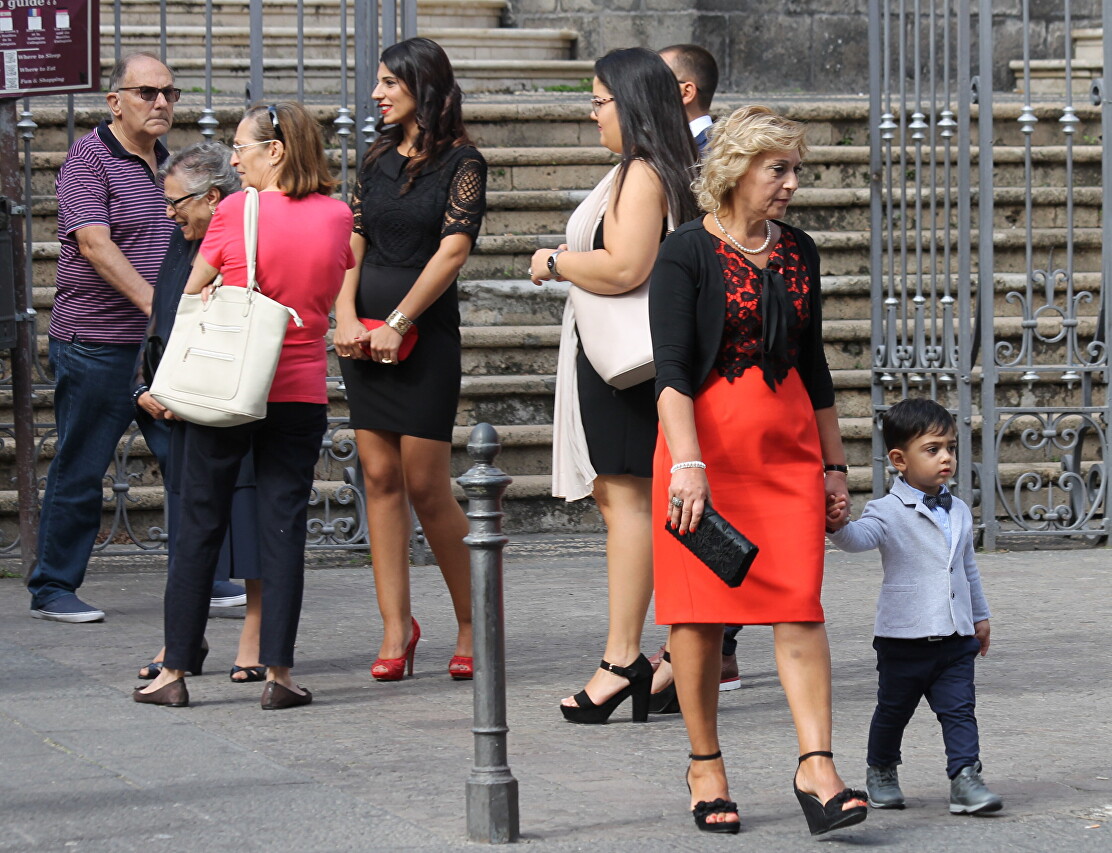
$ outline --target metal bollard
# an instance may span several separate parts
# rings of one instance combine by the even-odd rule
[[[484,422],[473,428],[467,450],[475,464],[457,480],[469,499],[469,534],[464,540],[471,550],[472,607],[474,631],[473,732],[475,740],[474,762],[466,790],[468,836],[471,841],[494,843],[515,842],[519,836],[518,782],[511,773],[507,760],[504,606],[503,591],[502,550],[508,540],[501,532],[501,497],[513,479],[492,464],[502,447],[494,427]]]

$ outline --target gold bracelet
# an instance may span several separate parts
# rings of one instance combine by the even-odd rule
[[[393,329],[404,337],[413,326],[413,321],[408,318],[398,310],[394,310],[385,320],[386,325]]]

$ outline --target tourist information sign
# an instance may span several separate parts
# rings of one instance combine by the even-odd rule
[[[99,0],[0,0],[0,98],[37,94],[57,94],[96,91],[99,87]]]

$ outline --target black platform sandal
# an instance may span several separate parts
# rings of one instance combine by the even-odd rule
[[[560,705],[564,718],[571,722],[585,724],[605,724],[616,708],[628,697],[632,696],[632,722],[647,722],[653,672],[650,662],[640,653],[636,660],[628,667],[615,666],[604,660],[599,663],[601,668],[629,680],[629,685],[602,704],[595,704],[584,689],[573,697],[578,707]]]
[[[717,798],[712,801],[698,801],[692,809],[694,820],[699,830],[712,833],[737,834],[740,830],[740,815],[738,821],[720,821],[708,823],[707,816],[718,814],[738,814],[738,807],[736,802],[726,800],[722,798]],[[720,759],[722,755],[720,750],[712,755],[697,755],[689,752],[689,758],[693,761],[706,761]],[[688,769],[685,779],[690,794],[691,791]]]
[[[806,818],[811,835],[818,835],[860,823],[866,819],[868,807],[863,805],[847,809],[841,808],[846,802],[855,800],[867,801],[867,793],[846,787],[824,804],[815,794],[803,792],[799,788],[796,781],[799,769],[793,779],[793,789]],[[813,751],[800,756],[798,760],[799,765],[808,759],[817,756],[833,758],[833,753],[828,751]]]
[[[673,676],[673,680],[669,685],[659,692],[650,694],[649,705],[649,714],[673,714],[681,712]],[[670,652],[664,651],[662,655],[662,661],[671,664]]]

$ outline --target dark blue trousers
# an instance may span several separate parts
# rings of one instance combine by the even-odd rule
[[[955,634],[943,640],[874,638],[879,678],[877,701],[869,733],[867,760],[870,766],[885,766],[901,763],[901,745],[904,730],[924,695],[941,724],[947,757],[947,774],[952,779],[963,768],[979,761],[979,740],[975,711],[974,662],[980,647],[978,639]]]
[[[234,489],[244,457],[253,450],[257,493],[257,524],[262,586],[262,618],[259,662],[267,666],[294,666],[294,648],[303,595],[307,509],[314,483],[314,470],[327,424],[326,405],[313,403],[283,402],[268,404],[266,419],[224,428],[184,424],[186,465],[182,472],[180,524],[176,536],[175,571],[168,573],[165,601],[166,667],[191,670],[202,642],[215,570],[231,515]]]

